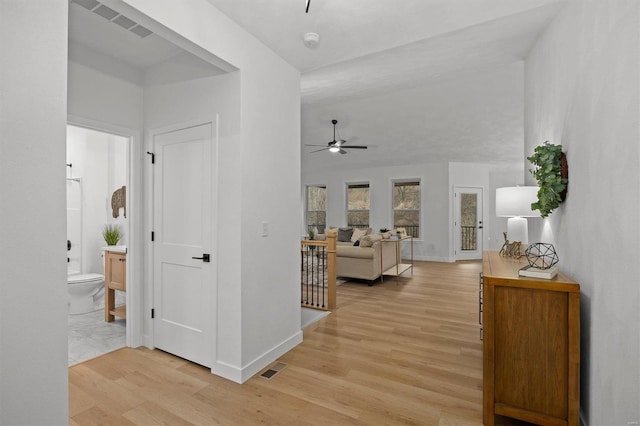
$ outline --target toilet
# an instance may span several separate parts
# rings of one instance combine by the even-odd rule
[[[75,315],[87,313],[93,311],[94,301],[93,299],[96,294],[104,285],[104,276],[100,274],[92,273],[88,274],[80,274],[68,275],[68,290],[70,298],[69,310],[69,314]]]

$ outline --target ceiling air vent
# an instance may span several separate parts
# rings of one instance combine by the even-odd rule
[[[142,38],[144,38],[154,33],[153,32],[127,17],[108,7],[95,0],[71,0],[71,4],[76,4],[88,10],[125,29],[133,33]]]
[[[140,25],[137,25],[137,26],[131,29],[130,31],[139,36],[143,38],[151,34],[153,32],[144,27]]]
[[[95,8],[100,4],[98,1],[94,0],[73,0],[73,2],[91,11]]]
[[[118,12],[117,12],[110,8],[106,6],[101,4],[100,6],[93,10],[93,12],[104,18],[108,20],[111,20],[119,15]]]
[[[119,16],[111,21],[112,22],[128,30],[137,24],[136,23],[136,22],[122,15],[119,15]]]

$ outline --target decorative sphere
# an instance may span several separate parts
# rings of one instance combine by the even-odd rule
[[[541,269],[548,269],[560,261],[553,245],[546,243],[535,243],[528,247],[525,252],[529,265]]]

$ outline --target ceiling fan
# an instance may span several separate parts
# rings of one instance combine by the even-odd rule
[[[345,146],[348,142],[342,139],[336,139],[336,124],[339,122],[333,118],[332,123],[334,127],[334,135],[333,140],[327,143],[327,145],[318,145],[306,144],[306,146],[323,146],[324,148],[310,152],[313,153],[328,150],[333,153],[347,154],[347,151],[344,149],[367,149],[367,146],[359,145],[353,145]]]

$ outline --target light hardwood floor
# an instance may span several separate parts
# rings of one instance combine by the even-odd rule
[[[481,269],[481,262],[438,263],[417,262],[413,278],[402,278],[399,285],[393,278],[370,287],[363,283],[348,282],[338,287],[338,310],[304,330],[304,342],[278,360],[287,366],[269,381],[258,375],[241,385],[211,375],[209,370],[160,351],[125,348],[69,368],[70,396],[70,425],[110,424],[124,425],[183,424],[214,425],[290,424],[329,425],[354,424],[481,425],[482,379],[482,345],[479,339],[478,312],[478,274]]]

